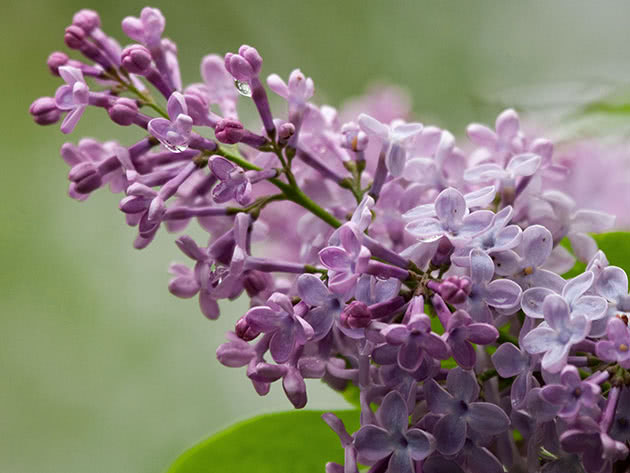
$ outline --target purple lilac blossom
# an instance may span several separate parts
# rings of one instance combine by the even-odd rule
[[[167,22],[159,10],[148,7],[122,21],[123,32],[136,42],[122,49],[103,29],[97,12],[81,9],[63,33],[65,44],[83,57],[76,59],[56,50],[45,61],[52,75],[65,81],[54,96],[38,97],[28,109],[36,124],[55,124],[66,114],[60,131],[70,133],[89,106],[119,125],[139,132],[134,144],[85,138],[62,145],[61,156],[69,166],[70,197],[82,201],[103,187],[125,195],[119,203],[127,224],[139,228],[133,245],[140,250],[152,242],[163,223],[169,232],[179,233],[196,219],[206,246],[183,234],[174,237],[179,248],[195,265],[172,264],[169,291],[181,298],[198,297],[201,312],[210,320],[219,317],[219,301],[247,293],[251,309],[234,317],[234,327],[216,353],[223,366],[242,368],[258,395],[266,395],[279,380],[290,404],[299,410],[308,404],[305,378],[319,378],[336,390],[358,389],[360,427],[352,433],[330,412],[323,417],[341,440],[345,465],[327,463],[327,473],[358,473],[359,462],[369,465],[371,473],[478,473],[516,471],[611,473],[627,467],[630,432],[630,298],[625,270],[611,265],[590,234],[609,230],[616,220],[603,211],[621,206],[623,186],[611,190],[615,204],[602,202],[584,181],[612,184],[607,166],[567,161],[547,138],[532,135],[512,108],[500,113],[493,128],[473,123],[467,129],[470,144],[457,143],[451,131],[412,121],[410,99],[398,89],[379,85],[339,109],[316,101],[314,81],[294,67],[287,82],[272,72],[265,83],[289,105],[273,110],[261,77],[262,57],[254,47],[243,44],[236,53],[205,55],[200,64],[202,83],[186,83],[180,72],[177,45],[163,36]],[[264,129],[237,115],[238,96],[252,97]],[[577,259],[589,265],[569,281],[560,276],[573,267],[575,257],[560,244],[566,236]],[[574,201],[564,185],[572,180],[581,183]]]

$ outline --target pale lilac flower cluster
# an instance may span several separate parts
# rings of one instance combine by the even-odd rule
[[[190,264],[173,263],[169,291],[179,298],[198,297],[201,312],[211,320],[219,317],[219,301],[247,294],[252,304],[216,352],[221,364],[242,368],[260,396],[267,393],[278,380],[296,409],[307,405],[306,378],[319,378],[340,392],[355,384],[359,391],[361,429],[351,434],[332,413],[323,418],[340,437],[346,465],[327,464],[327,473],[356,473],[361,463],[373,473],[545,471],[608,472],[627,461],[630,430],[630,344],[628,279],[623,269],[610,265],[589,234],[613,227],[613,216],[577,207],[575,201],[549,183],[568,170],[556,162],[551,141],[526,134],[514,109],[501,112],[493,128],[474,123],[467,128],[469,143],[458,145],[453,134],[437,127],[393,118],[407,106],[369,96],[340,111],[313,103],[314,81],[296,68],[286,80],[275,74],[263,77],[263,60],[257,49],[246,45],[224,56],[208,55],[201,61],[201,82],[183,86],[174,43],[163,37],[166,22],[158,9],[144,8],[139,17],[124,18],[121,28],[134,43],[122,48],[101,30],[99,16],[89,9],[78,12],[64,34],[67,46],[83,55],[78,60],[56,51],[47,59],[50,70],[64,82],[52,97],[37,98],[29,110],[38,124],[61,123],[62,133],[74,132],[87,107],[102,108],[117,125],[138,127],[136,143],[98,142],[88,138],[62,146],[61,155],[70,166],[70,196],[80,201],[107,184],[113,193],[122,193],[119,207],[129,225],[137,228],[136,249],[148,246],[161,228],[180,234],[194,218],[209,235],[202,243],[183,233],[175,242]],[[261,120],[248,127],[238,119],[238,101],[253,101]],[[577,258],[589,264],[583,273],[569,280],[561,277],[576,261],[560,242],[567,238]],[[271,110],[267,88],[286,101],[286,110]]]

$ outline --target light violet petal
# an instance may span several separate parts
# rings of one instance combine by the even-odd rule
[[[319,306],[325,303],[330,296],[329,291],[320,278],[312,274],[302,274],[297,281],[297,289],[300,296],[306,303],[312,306]]]
[[[373,463],[388,456],[394,449],[391,443],[390,434],[383,428],[372,425],[365,425],[356,434],[355,441],[355,445],[359,455],[359,458],[368,463]]]
[[[61,128],[62,133],[67,134],[72,132],[83,114],[87,106],[79,106],[69,112],[62,123]]]
[[[536,354],[545,352],[551,349],[556,343],[557,336],[555,331],[546,327],[538,327],[526,334],[522,341],[522,346],[529,354]]]
[[[435,440],[433,436],[417,428],[408,429],[406,436],[408,444],[409,454],[416,461],[422,460],[430,455],[435,448]]]
[[[506,169],[515,177],[524,177],[533,175],[538,169],[541,163],[541,157],[533,153],[525,153],[514,156],[510,161]]]
[[[484,163],[468,169],[464,173],[464,179],[469,182],[476,183],[480,183],[492,181],[498,179],[503,179],[508,176],[507,172],[500,166],[494,163]]]
[[[424,242],[431,242],[440,239],[444,233],[444,229],[438,220],[432,218],[428,219],[425,219],[413,221],[407,224],[405,228],[408,232]]]
[[[388,470],[386,471],[401,473],[415,473],[415,469],[414,464],[410,456],[408,451],[405,449],[396,449],[393,453],[388,462]]]
[[[199,302],[202,313],[209,319],[214,320],[219,317],[219,307],[217,302],[210,294],[203,290],[199,291]]]
[[[571,232],[584,233],[602,233],[609,230],[615,226],[615,216],[603,212],[581,209],[574,214],[571,224]]]
[[[480,124],[474,123],[467,126],[466,132],[471,141],[475,144],[482,147],[493,148],[497,141],[497,136],[495,132],[486,126]]]
[[[518,114],[512,109],[507,109],[498,116],[495,124],[497,133],[502,140],[510,140],[515,137],[518,132],[520,128],[520,120]]]
[[[466,202],[462,194],[454,188],[448,188],[441,192],[436,199],[435,204],[435,209],[438,219],[450,228],[454,229],[460,226],[463,219],[467,211]]]
[[[550,294],[555,293],[551,290],[543,287],[536,287],[534,288],[530,288],[523,292],[521,303],[522,309],[528,317],[536,318],[540,319],[544,318],[542,306],[545,298]]]
[[[173,92],[169,98],[167,104],[167,109],[170,119],[174,121],[180,114],[188,115],[187,107],[186,103],[185,98],[181,93],[177,92]]]
[[[401,433],[405,432],[408,425],[408,411],[406,403],[398,392],[392,391],[386,395],[378,411],[378,417],[382,426],[391,433]]]
[[[470,404],[467,416],[469,423],[476,431],[485,435],[495,435],[507,430],[510,424],[510,420],[506,414],[499,406],[486,402],[475,402]]]
[[[436,442],[436,448],[441,453],[448,456],[453,455],[460,451],[464,446],[467,430],[465,420],[459,416],[450,414],[441,418],[436,424],[433,432]]]
[[[467,402],[471,402],[477,398],[479,394],[479,386],[473,372],[459,368],[454,368],[448,372],[446,384],[448,390],[456,399],[463,400]]]
[[[616,301],[628,294],[628,277],[624,270],[615,266],[610,266],[603,269],[596,283],[596,292],[610,301]]]
[[[287,85],[284,81],[279,75],[275,74],[271,74],[267,79],[267,83],[270,89],[278,95],[284,98],[284,99],[288,99],[289,95],[289,89]]]
[[[484,208],[488,206],[494,199],[496,194],[496,188],[493,186],[488,186],[466,194],[464,196],[468,208]]]
[[[430,411],[437,414],[444,414],[449,413],[453,402],[453,397],[436,382],[432,379],[427,379],[424,384],[425,397]]]
[[[492,280],[494,274],[495,266],[491,258],[486,253],[479,249],[476,248],[471,251],[470,256],[471,278],[474,284],[479,284],[484,285]]]
[[[389,137],[389,127],[388,127],[370,116],[365,114],[361,114],[358,118],[358,123],[361,128],[366,134],[370,135],[375,136],[384,141],[388,141]]]
[[[492,362],[495,368],[501,377],[506,378],[518,375],[526,369],[527,365],[527,359],[517,347],[511,343],[502,343],[491,357]]]
[[[344,271],[348,269],[352,262],[347,252],[343,248],[331,246],[323,249],[319,252],[320,262],[329,269],[335,271]]]
[[[571,233],[567,236],[571,244],[572,249],[577,259],[582,262],[589,262],[596,253],[598,249],[597,243],[595,241],[591,236],[584,233]]]
[[[553,239],[551,233],[544,227],[540,225],[534,225],[529,227],[523,232],[522,241],[522,246],[523,256],[528,265],[535,267],[538,267],[542,265],[550,255],[553,245]]]
[[[522,291],[519,285],[508,279],[494,280],[487,286],[486,303],[491,306],[500,309],[509,309],[514,307],[519,303]]]

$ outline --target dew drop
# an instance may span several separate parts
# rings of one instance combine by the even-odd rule
[[[234,84],[236,88],[240,94],[247,97],[251,97],[252,96],[252,92],[250,86],[246,83],[238,80],[234,80]]]
[[[185,145],[175,145],[167,143],[161,143],[163,144],[165,148],[172,152],[179,153],[187,150],[189,146]]]

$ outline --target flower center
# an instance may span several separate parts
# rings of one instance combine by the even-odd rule
[[[623,343],[619,345],[619,351],[623,352],[627,352],[629,348],[627,344]]]
[[[527,266],[523,271],[524,275],[530,275],[534,272],[534,268],[531,266]]]

